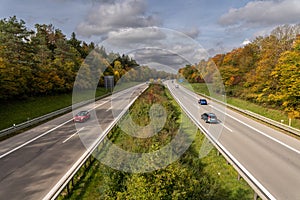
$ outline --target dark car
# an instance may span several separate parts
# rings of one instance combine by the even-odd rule
[[[89,118],[90,120],[90,113],[87,111],[81,111],[75,115],[73,119],[74,122],[84,122],[88,120]]]
[[[207,100],[205,99],[199,99],[198,103],[201,105],[207,105]]]
[[[218,123],[218,121],[217,116],[213,113],[204,113],[201,115],[201,119],[202,119],[207,123]]]

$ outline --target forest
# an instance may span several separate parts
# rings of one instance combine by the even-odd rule
[[[243,99],[265,106],[285,111],[291,118],[300,118],[300,25],[282,25],[272,30],[269,35],[262,37],[258,37],[248,44],[223,54],[219,54],[207,60],[202,60],[198,63],[194,65],[189,65],[179,70],[179,73],[187,79],[191,83],[214,83],[216,73],[215,73],[210,66],[216,65],[221,75],[224,86],[226,91],[226,95]],[[214,88],[218,92],[218,86]]]
[[[125,81],[146,81],[152,78],[165,78],[173,76],[167,73],[157,71],[146,66],[137,67],[138,63],[127,55],[120,55],[116,52],[107,52],[103,46],[99,47],[92,42],[88,44],[77,39],[74,32],[69,38],[52,25],[40,24],[35,24],[35,30],[28,30],[25,21],[21,20],[14,16],[0,20],[0,100],[19,99],[35,96],[44,96],[71,92],[74,86],[74,82],[79,68],[84,67],[84,77],[78,88],[87,89],[91,87],[89,78],[96,74],[113,75],[116,83],[123,76]],[[195,64],[186,66],[178,71],[191,83],[212,83],[215,79],[215,71],[211,66],[216,65],[221,75],[226,91],[226,95],[243,99],[262,105],[283,110],[292,118],[300,118],[300,25],[285,25],[275,28],[269,35],[258,37],[248,44],[223,54],[219,54],[207,60],[202,60]],[[89,69],[89,65],[83,64],[92,51],[101,56],[95,57],[106,66],[105,71],[96,73]],[[103,75],[99,80],[99,86],[104,86]],[[214,90],[218,91],[217,85]]]
[[[61,30],[56,28],[52,25],[40,24],[35,24],[35,30],[29,30],[26,26],[25,21],[19,19],[15,16],[0,20],[0,100],[7,101],[11,99],[25,99],[28,97],[43,96],[66,93],[71,93],[74,86],[74,82],[78,71],[82,66],[83,76],[85,77],[81,78],[81,82],[77,85],[81,89],[87,89],[91,88],[91,78],[98,77],[100,88],[104,83],[104,75],[113,75],[116,83],[122,76],[126,74],[123,81],[146,81],[152,78],[167,78],[170,74],[152,69],[146,66],[140,66],[136,62],[127,55],[121,55],[116,52],[107,53],[104,47],[78,40],[74,31],[69,39]],[[95,63],[104,65],[106,70],[94,72],[92,66]],[[91,56],[92,52],[95,56]]]

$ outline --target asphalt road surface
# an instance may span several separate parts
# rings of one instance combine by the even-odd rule
[[[105,98],[74,111],[74,114],[80,110],[90,110],[92,114],[91,119],[83,123],[75,125],[72,120],[73,116],[72,113],[69,113],[36,127],[21,134],[0,142],[0,200],[6,200],[33,199],[31,200],[43,199],[52,188],[71,167],[86,151],[89,145],[93,143],[101,134],[106,134],[102,131],[112,124],[114,120],[143,89],[147,86],[144,85],[120,92],[113,95],[113,102],[110,97]],[[99,127],[94,125],[99,123]],[[81,142],[84,137],[85,142]]]
[[[72,113],[67,114],[43,124],[24,133],[0,142],[0,199],[41,199],[45,196],[86,150],[101,134],[106,134],[102,131],[112,124],[114,119],[128,106],[128,102],[138,95],[145,86],[134,89],[116,93],[113,105],[110,96],[80,109],[95,111],[90,120],[84,123],[75,125],[72,121]],[[233,111],[209,100],[209,105],[200,106],[198,102],[199,96],[181,87],[175,88],[175,84],[168,81],[168,85],[173,94],[199,122],[203,128],[208,132],[248,171],[252,178],[258,181],[274,199],[294,200],[300,198],[300,141]],[[220,120],[218,124],[208,124],[199,118],[203,112],[214,112]],[[99,128],[94,124],[100,124]]]
[[[269,192],[272,199],[289,200],[296,200],[300,199],[300,141],[296,139],[256,121],[248,118],[217,103],[210,101],[208,105],[199,105],[198,100],[202,97],[182,87],[176,88],[174,83],[166,82],[174,95],[198,121],[225,149],[248,171],[251,176],[255,179]],[[203,112],[214,112],[219,118],[219,124],[208,124],[203,121],[200,116]]]

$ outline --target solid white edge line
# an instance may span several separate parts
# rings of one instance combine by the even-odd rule
[[[65,122],[53,128],[38,136],[20,145],[5,153],[0,156],[0,159],[10,154],[19,149],[32,142],[49,133],[62,126],[73,120],[74,119],[69,119],[71,120],[68,120]]]
[[[250,180],[254,182],[259,189],[260,189],[272,200],[276,200],[276,198],[260,183],[245,167],[236,159],[234,157],[219,141],[215,139],[215,137],[211,135],[205,127],[196,119],[194,117],[186,108],[186,107],[182,105],[185,109],[185,111],[189,113],[190,116],[193,116],[194,120],[192,121],[198,122],[197,125],[203,129],[206,133],[210,135],[210,137],[213,141],[215,143],[220,147],[233,162],[248,176]],[[173,94],[169,87],[168,87],[172,94]],[[178,98],[176,99],[179,101],[180,101]]]
[[[43,136],[48,134],[49,133],[62,126],[73,120],[73,118],[72,118],[53,128],[40,135],[39,135],[36,137],[35,137],[28,141],[20,145],[5,153],[1,155],[0,154],[0,159],[1,159],[6,156],[14,152],[32,142],[33,142],[41,137],[43,137]],[[107,101],[103,102],[104,103],[98,105],[91,109],[91,110],[96,108],[110,101]]]
[[[75,163],[64,175],[47,194],[43,199],[43,200],[56,199],[52,197],[53,193],[59,189],[56,188],[59,188],[67,179],[74,171],[82,161],[87,155],[92,153],[91,151],[93,150],[94,146],[98,145],[96,144],[102,141],[101,138],[104,136],[106,136],[105,133],[109,131],[115,124],[116,119],[117,121],[125,114],[132,104],[133,103],[129,104],[128,104],[114,121],[109,125],[97,139],[83,154]],[[132,101],[133,102],[139,97],[135,97]],[[101,141],[99,141],[100,139]]]
[[[292,147],[277,139],[255,128],[240,120],[232,116],[227,113],[222,111],[216,107],[211,105],[208,106],[210,106],[222,113],[223,113],[228,116],[244,125],[250,128],[255,131],[256,131],[266,137],[278,143],[291,150],[292,151],[293,151],[298,154],[300,154],[300,151]],[[184,92],[187,94],[195,98],[196,99],[197,99],[194,95],[187,93],[189,92]]]
[[[244,125],[251,129],[252,129],[257,132],[266,137],[274,141],[275,142],[276,142],[289,149],[292,151],[293,151],[298,154],[300,154],[300,151],[290,146],[275,138],[274,138],[259,130],[240,120],[232,116],[227,113],[224,113],[228,116]],[[219,110],[221,112],[219,109],[213,106],[211,107],[213,107],[217,110]]]
[[[40,135],[24,143],[1,155],[0,154],[0,159],[1,159],[6,156],[23,147],[32,142],[49,133],[60,127],[73,120],[73,118],[69,120],[68,120],[65,122],[55,127]],[[89,109],[89,111],[94,109],[109,102],[109,100],[107,100],[100,104],[95,106],[91,109]],[[114,93],[116,94],[120,94],[117,96],[121,96],[124,93],[128,91],[126,90],[132,89],[130,88],[123,91],[120,91],[120,93]],[[133,88],[138,87],[140,86],[138,84],[138,86],[134,86]]]

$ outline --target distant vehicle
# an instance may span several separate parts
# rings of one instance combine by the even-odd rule
[[[207,100],[205,99],[199,99],[198,103],[201,105],[207,105]]]
[[[75,115],[73,119],[74,122],[84,122],[88,120],[89,118],[90,120],[90,113],[87,111],[81,111]]]
[[[179,85],[177,84],[176,83],[175,88],[179,88]]]
[[[213,113],[204,113],[201,115],[201,119],[202,119],[207,123],[218,123],[218,121],[217,116]]]

